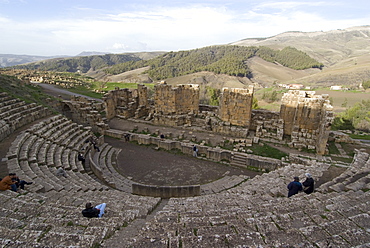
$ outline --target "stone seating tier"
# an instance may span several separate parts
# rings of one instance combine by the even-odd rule
[[[370,162],[369,155],[362,151],[358,151],[352,164],[343,174],[333,180],[334,184],[323,184],[312,194],[308,195],[301,193],[289,198],[284,197],[287,193],[286,186],[294,176],[304,177],[305,172],[310,172],[317,181],[331,165],[323,162],[313,161],[309,164],[294,163],[250,179],[246,178],[239,185],[214,194],[185,198],[172,198],[158,211],[152,212],[161,202],[159,198],[137,196],[107,187],[96,181],[85,171],[80,171],[75,159],[76,150],[69,148],[70,141],[80,143],[90,135],[82,127],[71,124],[72,129],[80,130],[78,135],[63,128],[65,136],[43,137],[34,126],[18,135],[9,149],[7,156],[8,169],[15,172],[23,179],[34,181],[34,185],[27,185],[28,194],[19,194],[9,191],[0,191],[1,212],[0,245],[6,247],[181,247],[366,247],[370,242],[370,196],[368,176]],[[80,216],[86,202],[100,203],[105,201],[108,206],[107,215],[100,219],[88,219]],[[96,167],[113,173],[109,166],[116,153],[112,147],[105,145],[99,154],[92,159]],[[151,218],[145,219],[143,227],[128,235],[121,236],[118,230],[127,222],[129,229],[135,219],[147,217],[151,213]],[[55,131],[59,130],[58,125],[66,122],[59,119],[65,117],[52,117],[39,126],[51,124],[50,128],[55,124]],[[68,167],[67,178],[55,176],[57,162]],[[7,97],[0,93],[0,98]]]
[[[133,181],[125,177],[119,173],[117,171],[114,166],[118,153],[122,151],[113,147],[106,143],[105,143],[100,146],[100,152],[92,152],[94,156],[90,156],[90,164],[91,168],[95,174],[100,179],[112,187],[128,193],[132,193],[132,187]]]
[[[206,247],[336,247],[362,247],[370,242],[369,234],[370,220],[370,198],[369,183],[363,188],[350,189],[338,192],[328,192],[325,184],[318,188],[315,193],[308,195],[301,193],[290,198],[286,198],[286,185],[294,176],[298,175],[302,177],[305,172],[310,172],[316,180],[332,165],[317,162],[310,165],[293,164],[248,180],[237,187],[215,194],[198,197],[182,198],[171,198],[166,206],[151,219],[144,224],[145,228],[141,229],[135,237],[120,236],[115,239],[105,241],[103,247],[109,247],[115,244],[119,240],[129,247],[161,246]],[[361,175],[368,171],[367,167],[370,163],[369,154],[357,150],[357,154],[352,164],[345,173],[351,175],[351,184],[362,179]],[[272,190],[279,187],[281,190]]]
[[[73,190],[78,191],[104,191],[109,190],[107,186],[101,184],[86,174],[81,162],[77,161],[77,155],[80,149],[85,145],[85,141],[93,135],[90,130],[71,122],[63,116],[54,116],[43,121],[31,127],[19,135],[13,142],[7,154],[8,161],[7,162],[9,171],[13,171],[26,181],[34,181],[36,186],[29,187],[29,190],[34,192],[63,191],[69,191]],[[58,167],[63,167],[67,172],[68,177],[74,181],[71,188],[68,181],[58,178],[55,173]],[[53,132],[48,132],[49,128]],[[46,134],[50,135],[48,138]]]
[[[0,99],[0,141],[7,137],[17,129],[36,120],[43,118],[51,114],[51,111],[45,107],[38,105],[34,103],[27,103],[18,99],[14,98],[10,96],[5,92],[1,92]]]
[[[187,247],[325,247],[329,246],[336,247],[355,247],[359,245],[367,244],[370,240],[368,234],[370,217],[369,192],[352,191],[341,194],[336,193],[322,194],[318,192],[310,195],[300,194],[289,199],[280,197],[246,196],[225,192],[217,194],[191,198],[171,198],[163,210],[159,211],[153,219],[145,223],[145,228],[141,229],[135,237],[119,237],[120,242],[126,243],[128,247],[162,246]],[[116,240],[105,240],[103,247],[112,247]]]
[[[31,193],[19,195],[10,191],[0,192],[1,210],[2,214],[0,220],[4,222],[0,229],[0,243],[2,247],[93,247],[102,242],[103,239],[108,238],[125,223],[129,223],[134,219],[146,215],[153,210],[159,200],[158,198],[141,197],[127,194],[117,191],[100,192],[77,194],[66,194],[63,192],[55,192],[52,194],[39,194]],[[107,215],[100,219],[90,219],[82,217],[81,211],[84,207],[85,203],[91,201],[94,205],[103,202],[107,203]]]

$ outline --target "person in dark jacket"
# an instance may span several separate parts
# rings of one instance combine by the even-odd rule
[[[86,207],[83,211],[82,209],[82,214],[84,217],[91,218],[100,218],[104,215],[104,211],[106,206],[106,203],[103,203],[94,207],[92,205],[89,201],[85,206]]]
[[[314,180],[311,175],[310,173],[305,173],[306,179],[302,184],[304,186],[304,190],[303,191],[307,194],[311,194],[314,190]]]
[[[196,157],[198,156],[198,149],[196,145],[193,145],[193,149],[192,147],[193,151],[193,156]]]
[[[288,197],[291,197],[293,195],[298,194],[298,192],[303,190],[302,184],[299,181],[299,177],[294,177],[294,181],[290,182],[287,187],[289,191],[288,193]]]
[[[23,190],[25,189],[25,185],[30,185],[34,183],[32,182],[28,182],[24,180],[19,179],[19,178],[14,172],[13,175],[14,173],[14,178],[12,180],[14,181],[17,188],[17,189],[19,188]]]
[[[85,159],[82,153],[79,153],[78,156],[78,161],[81,161],[84,166],[85,164]]]

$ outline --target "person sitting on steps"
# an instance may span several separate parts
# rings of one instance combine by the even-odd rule
[[[83,211],[82,209],[82,214],[84,217],[91,218],[100,218],[105,214],[104,210],[105,212],[106,203],[104,203],[100,204],[95,207],[92,206],[92,203],[88,202],[85,206],[86,207]]]
[[[15,192],[19,192],[18,189],[19,188],[23,190],[25,189],[24,186],[25,185],[29,185],[33,183],[34,182],[27,182],[24,180],[20,180],[16,175],[16,173],[9,173],[9,175],[0,180],[0,190],[7,190],[9,189]]]

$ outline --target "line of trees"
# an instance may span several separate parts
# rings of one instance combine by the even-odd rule
[[[35,70],[49,71],[64,72],[75,72],[79,71],[83,73],[87,73],[90,69],[94,70],[99,69],[117,64],[120,64],[129,61],[141,61],[140,57],[130,54],[105,54],[107,55],[102,55],[86,56],[67,58],[51,59],[43,61],[37,62],[21,65],[13,66],[12,68],[20,69]]]
[[[149,66],[148,75],[154,80],[160,80],[189,74],[201,71],[208,71],[220,74],[226,74],[232,76],[247,77],[251,77],[251,72],[247,65],[247,60],[254,56],[258,56],[267,61],[277,63],[290,68],[298,70],[310,68],[322,68],[323,64],[320,63],[306,54],[292,47],[288,47],[281,50],[276,50],[266,47],[225,46],[212,46],[188,51],[170,52],[146,61],[132,61],[115,65],[105,69],[106,73],[114,75],[142,67]]]

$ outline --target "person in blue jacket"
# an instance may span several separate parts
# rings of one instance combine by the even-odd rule
[[[290,182],[287,187],[289,191],[288,193],[288,197],[292,197],[290,196],[297,194],[298,192],[303,190],[302,184],[299,181],[299,177],[294,177],[294,181]]]

